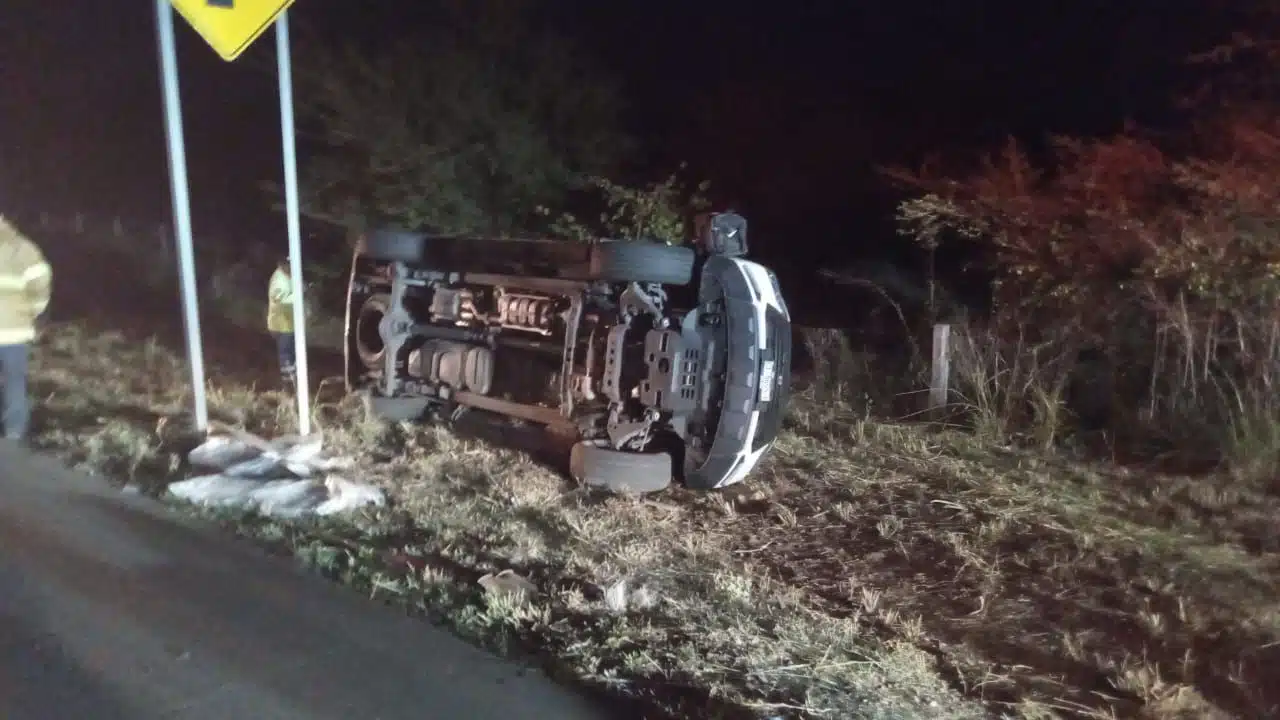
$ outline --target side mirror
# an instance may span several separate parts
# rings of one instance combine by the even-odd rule
[[[711,254],[739,257],[744,256],[748,253],[747,222],[743,216],[732,212],[723,212],[719,213],[705,213],[698,216],[695,222],[696,235],[695,243],[702,251]]]

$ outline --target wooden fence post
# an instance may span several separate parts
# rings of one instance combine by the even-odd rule
[[[951,346],[951,324],[938,323],[934,325],[932,343],[932,357],[929,399],[929,410],[935,411],[945,407],[948,403],[949,397],[950,366]]]

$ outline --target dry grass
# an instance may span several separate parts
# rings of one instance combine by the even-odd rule
[[[555,670],[576,680],[646,700],[681,717],[792,716],[908,718],[982,717],[979,707],[965,704],[936,672],[932,658],[909,643],[885,642],[856,618],[833,618],[809,604],[805,593],[758,572],[752,555],[735,552],[734,538],[719,529],[719,497],[675,493],[656,499],[601,497],[580,490],[523,453],[463,438],[439,428],[384,427],[364,419],[351,403],[322,404],[316,414],[331,444],[365,455],[364,477],[385,486],[397,501],[396,512],[362,517],[352,526],[285,527],[241,518],[238,527],[269,539],[282,539],[314,562],[375,594],[402,599],[446,620],[465,633],[515,651],[537,646]],[[175,430],[188,398],[181,361],[155,344],[136,346],[119,335],[94,334],[74,325],[53,328],[42,341],[33,373],[44,408],[38,421],[38,442],[82,467],[155,491],[182,475],[184,440]],[[283,398],[213,381],[210,397],[214,417],[262,432],[288,430],[293,422]],[[536,582],[540,595],[527,603],[485,597],[475,583],[483,573],[512,569]]]
[[[1262,683],[1280,659],[1280,503],[1264,485],[1133,473],[1004,448],[964,435],[869,420],[866,412],[803,395],[796,399],[788,431],[748,489],[716,494],[667,493],[648,499],[600,497],[573,486],[526,454],[437,428],[386,427],[366,420],[354,405],[325,392],[316,416],[330,443],[361,454],[363,473],[392,492],[396,507],[337,525],[284,526],[240,517],[235,526],[266,540],[284,542],[308,561],[374,595],[413,606],[486,643],[517,653],[535,649],[547,666],[566,679],[641,699],[678,717],[965,718],[996,714],[1020,717],[1260,718],[1280,714],[1280,692]],[[81,465],[153,490],[185,473],[176,419],[186,406],[183,364],[164,348],[62,325],[43,339],[33,374],[44,408],[37,420],[40,443]],[[214,416],[265,433],[287,428],[293,421],[282,398],[214,380],[210,398]],[[475,585],[481,574],[509,569],[531,579],[539,593],[524,601],[488,596]]]
[[[836,405],[810,402],[779,446],[760,482],[772,488],[774,505],[787,508],[789,524],[739,520],[759,528],[752,543],[772,543],[775,577],[809,590],[817,605],[834,615],[853,613],[879,620],[885,630],[933,651],[971,694],[1027,716],[1194,718],[1217,717],[1269,717],[1280,711],[1276,690],[1263,684],[1280,652],[1280,529],[1280,501],[1263,487],[1245,487],[1230,479],[1160,476],[1076,463],[980,442],[967,435],[867,422]]]

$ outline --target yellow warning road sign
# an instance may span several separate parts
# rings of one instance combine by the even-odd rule
[[[278,16],[292,4],[294,0],[170,0],[174,7],[209,45],[226,61],[233,61],[276,20]]]

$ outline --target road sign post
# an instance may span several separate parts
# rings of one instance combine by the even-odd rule
[[[197,431],[204,432],[208,430],[208,417],[204,366],[196,285],[184,133],[182,120],[172,10],[166,0],[156,0],[157,24],[163,95],[176,243],[178,253],[186,344],[192,384],[195,426]]]
[[[284,168],[284,183],[290,259],[291,284],[294,291],[293,308],[296,347],[297,397],[299,417],[299,434],[306,435],[310,434],[310,403],[305,308],[305,287],[302,274],[301,251],[300,207],[297,173],[295,126],[293,100],[290,44],[287,12],[282,12],[276,21],[279,90]]]
[[[294,0],[167,0],[224,60],[233,61],[272,24],[276,23],[280,106],[285,182],[286,208],[296,348],[297,394],[300,435],[310,434],[310,405],[306,334],[305,289],[301,260],[302,255],[290,44],[286,11]],[[204,408],[202,357],[199,353],[199,324],[188,320],[188,340],[195,343],[193,356],[199,358],[201,379],[197,408],[202,430],[207,422],[207,412]],[[178,245],[190,253],[189,208],[184,155],[181,176],[173,175],[175,210],[180,193],[187,220],[187,243]],[[173,49],[171,15],[163,14],[169,23],[166,78],[172,73],[175,97],[177,75]],[[175,127],[181,150],[181,117],[174,111],[170,113],[171,138]],[[192,284],[190,301],[194,309],[194,284]],[[159,7],[166,4],[166,0],[157,0]]]

